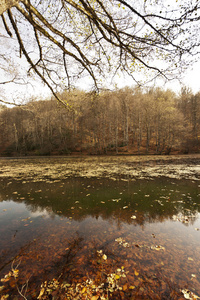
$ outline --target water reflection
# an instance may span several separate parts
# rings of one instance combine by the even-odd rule
[[[118,223],[123,222],[143,225],[147,222],[162,222],[167,219],[175,219],[175,215],[183,215],[182,221],[186,224],[190,223],[193,224],[197,217],[200,207],[200,196],[197,183],[186,181],[173,181],[165,179],[159,179],[155,181],[113,181],[96,179],[73,178],[66,181],[47,183],[41,182],[24,184],[17,182],[7,183],[7,185],[1,186],[0,199],[12,201],[16,203],[24,203],[27,210],[32,213],[32,217],[36,217],[42,215],[53,218],[57,216],[71,218],[78,221],[81,221],[88,216],[92,216],[98,219],[100,215],[104,220],[112,218],[118,219]]]
[[[172,282],[166,286],[166,290],[170,290],[169,285],[180,286],[186,285],[199,294],[200,263],[199,259],[200,243],[200,223],[199,219],[200,197],[198,183],[189,181],[174,181],[166,179],[143,181],[132,181],[100,179],[73,178],[63,181],[22,183],[13,181],[0,183],[0,232],[1,236],[0,245],[0,266],[1,274],[5,274],[9,267],[9,263],[17,256],[23,257],[21,267],[22,276],[32,275],[32,289],[38,289],[42,281],[63,274],[62,279],[67,281],[78,280],[85,276],[97,276],[98,269],[97,260],[97,251],[102,249],[107,256],[110,266],[124,266],[129,272],[129,280],[134,286],[141,285],[137,272],[147,281],[152,280],[158,272],[160,277],[156,280],[159,288],[158,281],[162,278],[172,278]],[[196,275],[191,282],[191,273]],[[121,237],[123,243],[119,242]]]

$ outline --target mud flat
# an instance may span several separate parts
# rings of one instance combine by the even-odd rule
[[[89,178],[96,177],[103,177],[110,178],[114,180],[121,178],[128,179],[141,179],[161,177],[165,177],[177,179],[181,179],[200,180],[200,154],[194,155],[154,156],[100,156],[96,157],[92,156],[86,157],[42,157],[20,158],[0,158],[0,179],[11,179],[29,181],[38,181],[59,180],[74,176],[79,177],[85,177]]]

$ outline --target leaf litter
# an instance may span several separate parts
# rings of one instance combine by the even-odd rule
[[[164,256],[168,253],[169,249],[167,240],[164,244],[151,243],[149,238],[149,243],[140,241],[135,241],[117,236],[113,239],[119,247],[119,250],[113,245],[113,250],[117,253],[121,253],[121,257],[126,257],[129,259],[123,261],[125,266],[121,267],[120,261],[117,263],[118,267],[116,269],[116,262],[110,258],[115,255],[103,250],[96,250],[97,256],[93,261],[93,272],[89,269],[85,279],[76,278],[77,269],[70,268],[73,274],[69,281],[58,276],[57,279],[47,280],[42,283],[39,294],[37,294],[38,299],[50,299],[50,294],[59,299],[61,291],[70,299],[109,299],[125,299],[131,294],[138,298],[146,295],[155,296],[159,299],[165,299],[164,296],[168,290],[168,295],[174,299],[181,299],[181,294],[186,299],[199,299],[194,290],[188,289],[183,284],[181,289],[176,283],[172,273],[172,282],[164,277],[162,273],[155,275],[153,267],[151,271],[151,263],[147,263],[150,250],[154,254],[151,258],[157,268],[163,268],[165,265],[166,276],[170,279],[170,272],[171,268],[168,269],[168,258]],[[58,251],[58,245],[60,245],[59,236],[55,233],[52,237],[55,239],[49,244],[49,248],[43,249],[42,245],[37,250],[37,258],[41,265],[45,262],[46,249],[48,249],[48,258],[52,256],[62,258],[62,251]],[[139,213],[133,214],[137,210],[132,210],[128,203],[121,207],[124,211],[124,220],[129,220],[137,225],[143,222]],[[179,214],[177,218],[173,217],[175,221],[187,224],[193,222],[194,216],[186,216]],[[44,181],[51,184],[57,181],[52,174],[45,178],[43,175],[36,176],[35,181]],[[198,280],[198,276],[191,276],[199,273],[198,266],[192,266],[189,278],[194,280]],[[156,201],[161,207],[170,200],[167,195],[164,199]],[[80,253],[79,257],[83,264],[81,277],[84,278],[83,268],[87,265]],[[174,258],[177,254],[175,250],[171,249],[171,259],[170,265]],[[102,240],[102,246],[106,242],[103,231],[101,236],[96,239]],[[74,211],[76,206],[81,201],[75,201],[73,205],[69,207]],[[118,203],[122,199],[115,197],[109,201]],[[42,189],[35,189],[35,193],[42,194]],[[150,193],[144,195],[147,202],[150,197]],[[22,222],[27,222],[31,217],[21,219]],[[151,238],[157,238],[158,235],[156,231],[156,235],[151,233]],[[188,260],[191,264],[194,259],[188,255]],[[90,191],[84,195],[87,197],[92,196]],[[70,253],[70,247],[65,246],[67,253]],[[116,233],[108,228],[110,234],[116,235]],[[60,176],[66,178],[67,174],[63,172]],[[184,201],[180,199],[180,202],[176,201],[176,203],[181,205]],[[33,272],[40,274],[39,268]],[[61,215],[63,214],[63,210],[57,210]],[[191,200],[189,195],[182,195],[187,198]],[[104,205],[108,201],[99,201]],[[125,228],[120,232],[125,234],[126,230]],[[60,233],[66,231],[64,226]],[[30,250],[29,256],[35,254]],[[191,171],[191,179],[195,173]],[[28,256],[24,261],[28,263]],[[177,269],[179,265],[174,262]],[[28,177],[26,182],[32,179]],[[14,195],[20,195],[17,191]],[[95,279],[94,275],[95,271],[97,275]],[[129,173],[123,172],[125,176]],[[22,275],[26,273],[23,269]],[[74,224],[74,231],[77,226]],[[196,181],[198,176],[194,176]],[[24,200],[22,195],[20,200]],[[120,296],[116,296],[117,291]],[[136,178],[135,175],[130,178]],[[16,277],[17,282],[20,280]],[[118,194],[122,195],[122,191]],[[94,232],[96,227],[93,227]],[[5,292],[7,291],[5,286]]]

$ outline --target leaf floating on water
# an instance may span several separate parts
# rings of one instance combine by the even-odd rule
[[[4,276],[5,277],[1,279],[1,282],[6,282],[10,280],[12,276],[13,275],[11,271],[9,273]]]
[[[116,242],[121,243],[123,242],[123,240],[120,236],[119,238],[115,239]]]
[[[103,204],[105,204],[105,202],[103,201],[100,202]]]
[[[105,260],[107,260],[107,255],[102,253],[104,252],[101,250],[97,250],[97,254],[103,258]]]
[[[123,209],[129,208],[128,207],[128,206],[124,206]]]
[[[123,291],[126,291],[128,289],[128,285],[126,284],[124,284],[123,287]]]
[[[129,289],[133,290],[134,288],[135,290],[135,286],[129,286]]]
[[[7,295],[4,295],[0,298],[3,300],[5,300],[9,298],[9,294],[5,294]]]
[[[96,296],[92,296],[91,300],[95,300],[99,299],[99,296],[97,294]]]
[[[19,270],[18,269],[14,269],[13,272],[14,277],[18,277],[19,276],[18,272],[19,274]]]
[[[25,219],[20,220],[24,222],[27,221],[32,217],[28,217]]]
[[[120,198],[116,199],[112,199],[113,202],[118,202],[122,199]]]
[[[199,297],[192,292],[186,289],[184,289],[180,291],[183,293],[185,299],[193,300],[200,299],[200,297]]]
[[[136,216],[134,215],[130,217],[132,218],[130,219],[136,219]]]
[[[101,257],[105,260],[107,260],[107,256],[105,254]]]
[[[135,270],[134,272],[135,276],[138,276],[139,274],[140,273]]]
[[[85,293],[86,289],[85,287],[84,287],[81,292],[82,294]]]
[[[44,296],[45,290],[43,287],[40,291],[40,293],[37,299],[42,299],[43,294]]]
[[[190,261],[194,261],[194,259],[190,257],[188,257],[189,262]]]
[[[150,248],[150,249],[160,251],[161,250],[165,250],[165,247],[164,247],[160,245],[155,245],[157,246],[152,245]]]
[[[0,292],[6,287],[4,286],[0,286]]]
[[[120,238],[115,239],[115,241],[119,243],[121,245],[126,248],[126,247],[130,247],[129,243],[125,241],[125,240],[120,237]]]
[[[126,242],[122,244],[124,246],[122,247],[126,247],[125,248],[130,246],[129,243]]]

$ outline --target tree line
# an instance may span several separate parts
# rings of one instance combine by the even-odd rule
[[[86,92],[79,90],[61,92],[59,96],[66,105],[62,105],[54,98],[47,100],[39,100],[33,99],[23,106],[10,108],[1,105],[0,112],[0,156],[27,155],[64,155],[72,153],[87,154],[116,154],[120,153],[135,154],[162,154],[199,152],[200,146],[200,93],[194,94],[187,88],[183,88],[179,96],[172,91],[159,88],[144,90],[137,88],[126,88],[113,91],[105,91],[98,94],[94,92]]]

